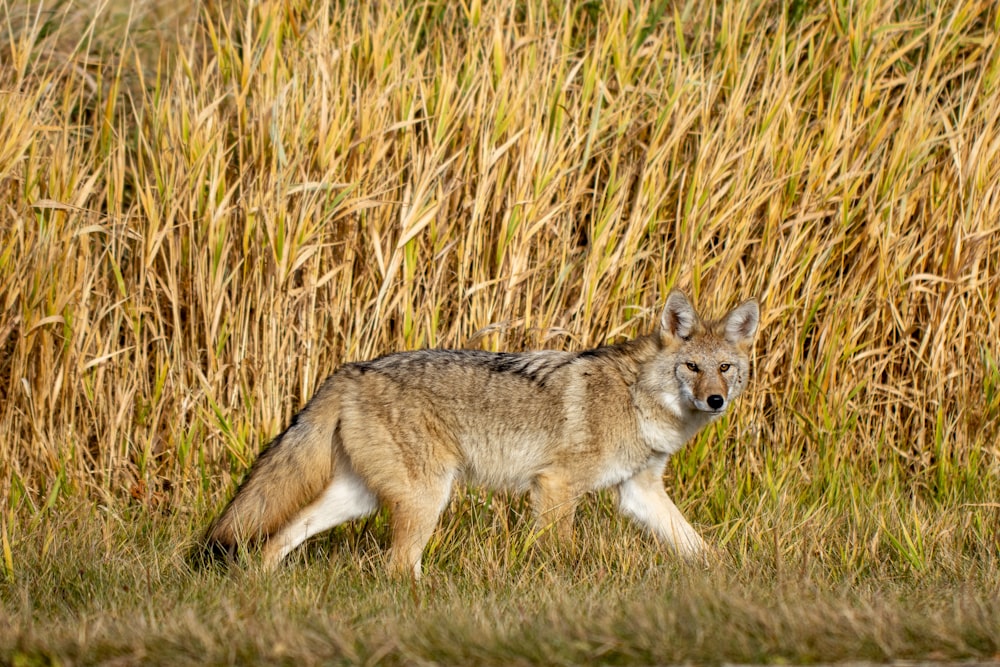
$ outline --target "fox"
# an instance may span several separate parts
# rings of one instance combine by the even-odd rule
[[[310,536],[388,508],[390,526],[389,571],[420,579],[422,554],[457,483],[528,494],[537,532],[552,532],[558,543],[572,544],[575,509],[586,493],[615,487],[619,510],[649,531],[661,545],[683,559],[704,558],[708,546],[664,490],[663,477],[668,459],[711,422],[722,416],[747,387],[750,355],[760,319],[758,300],[749,298],[716,321],[702,320],[682,290],[670,292],[653,332],[630,340],[578,352],[547,350],[518,353],[438,349],[405,351],[342,365],[329,376],[282,433],[261,452],[230,502],[208,529],[204,541],[211,553],[234,556],[239,548],[258,548],[264,567],[271,570]]]

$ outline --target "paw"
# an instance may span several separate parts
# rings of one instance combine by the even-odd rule
[[[678,556],[688,561],[700,561],[704,562],[709,556],[711,551],[710,547],[693,528],[687,525],[686,530],[677,531],[672,542],[673,549]]]

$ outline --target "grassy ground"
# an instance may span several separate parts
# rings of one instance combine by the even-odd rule
[[[995,587],[998,575],[995,555],[969,549],[953,569],[934,565],[918,571],[887,547],[883,557],[853,568],[824,566],[823,551],[854,550],[854,543],[799,551],[794,542],[816,543],[816,535],[802,538],[802,528],[779,535],[744,555],[731,545],[711,567],[692,569],[679,566],[597,501],[582,512],[576,556],[542,553],[527,546],[529,530],[515,512],[460,506],[446,515],[440,537],[431,545],[426,580],[417,585],[384,577],[382,555],[387,536],[383,520],[342,529],[297,553],[286,568],[271,576],[251,567],[228,572],[190,568],[185,549],[204,516],[151,517],[143,511],[116,515],[90,509],[56,516],[19,543],[18,554],[27,563],[3,586],[5,603],[0,633],[5,659],[24,664],[122,662],[211,664],[282,661],[299,664],[378,662],[466,664],[564,663],[794,662],[995,659],[1000,648],[1000,606]],[[773,520],[779,511],[765,502],[758,511]]]
[[[22,664],[117,662],[674,662],[1000,659],[1000,447],[1000,13],[992,2],[467,2],[387,2],[367,9],[324,1],[0,1],[0,662]],[[648,330],[670,286],[685,288],[701,308],[716,313],[753,294],[763,305],[752,383],[734,411],[675,457],[664,482],[718,552],[707,569],[683,569],[596,497],[583,508],[574,546],[554,555],[531,547],[520,499],[463,492],[456,497],[426,555],[427,580],[416,586],[382,576],[385,516],[313,541],[278,574],[192,568],[189,550],[254,457],[338,363],[421,346],[579,349]]]

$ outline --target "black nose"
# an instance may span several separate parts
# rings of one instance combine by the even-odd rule
[[[720,395],[712,395],[708,397],[707,402],[710,408],[714,410],[718,410],[722,408],[725,402],[724,398]]]

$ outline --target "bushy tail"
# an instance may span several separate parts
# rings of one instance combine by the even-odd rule
[[[303,410],[296,414],[288,428],[265,449],[254,463],[248,476],[226,508],[206,532],[206,545],[211,553],[233,556],[240,545],[249,545],[265,540],[284,525],[302,508],[317,497],[333,478],[338,446],[336,433],[340,412],[340,402],[335,379],[330,377]]]

